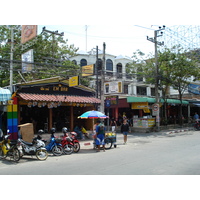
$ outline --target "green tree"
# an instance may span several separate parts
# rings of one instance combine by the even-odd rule
[[[68,40],[64,40],[62,36],[59,36],[44,32],[40,34],[34,39],[26,43],[26,45],[21,45],[21,25],[13,25],[14,33],[14,37],[15,45],[14,43],[13,68],[13,82],[15,83],[23,81],[20,74],[22,69],[21,55],[30,49],[33,49],[34,57],[33,70],[27,73],[23,73],[23,76],[26,81],[37,79],[49,78],[51,77],[60,76],[64,78],[68,78],[72,76],[79,75],[81,74],[80,67],[69,60],[69,57],[75,55],[78,49],[73,46],[75,45],[67,45]],[[9,70],[10,66],[10,56],[11,44],[7,42],[11,37],[11,26],[0,26],[0,76],[1,80],[0,82],[1,86],[5,86],[9,85],[9,78],[10,74]],[[81,80],[82,84],[87,85],[89,81],[88,77]],[[25,47],[28,45],[28,48]]]
[[[159,70],[158,74],[159,84],[159,90],[162,91],[162,97],[164,100],[164,117],[167,122],[166,107],[166,102],[168,95],[170,85],[174,89],[178,91],[180,101],[182,102],[183,95],[187,87],[190,82],[190,77],[194,77],[199,80],[199,68],[197,63],[199,62],[199,56],[198,54],[184,49],[179,46],[176,46],[171,49],[166,48],[162,51],[158,51],[158,60]],[[155,85],[156,80],[156,76],[155,59],[152,55],[148,55],[148,57],[143,57],[146,55],[139,51],[135,52],[133,57],[134,59],[133,63],[131,66],[130,72],[136,73],[137,77],[142,77],[146,79],[146,83],[153,84]],[[179,110],[179,119],[181,125],[182,123],[182,103]]]

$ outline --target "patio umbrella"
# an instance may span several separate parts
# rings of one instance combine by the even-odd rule
[[[104,114],[98,111],[92,110],[93,111],[88,111],[84,113],[80,116],[77,118],[86,119],[90,119],[103,118],[107,118],[109,117]]]

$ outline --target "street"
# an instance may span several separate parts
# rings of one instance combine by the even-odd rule
[[[7,160],[0,160],[0,174],[3,175],[200,175],[200,160],[199,156],[200,148],[200,131],[186,131],[184,132],[169,134],[155,133],[151,134],[135,134],[133,133],[128,135],[128,141],[127,145],[123,145],[123,137],[119,132],[117,135],[117,148],[113,148],[104,152],[97,152],[94,150],[92,145],[84,146],[83,144],[87,142],[81,142],[81,149],[79,153],[74,153],[70,155],[64,155],[56,157],[50,154],[46,161],[40,161],[36,160],[36,157],[29,157],[27,156],[23,158],[17,163]]]

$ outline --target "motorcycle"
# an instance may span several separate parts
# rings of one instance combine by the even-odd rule
[[[53,127],[51,130],[51,135],[50,142],[44,147],[46,148],[48,152],[52,152],[54,154],[52,155],[58,156],[62,155],[64,151],[62,146],[60,142],[61,142],[61,139],[56,138],[54,135],[54,134],[56,131],[55,127],[54,129]]]
[[[38,133],[38,136],[34,138],[33,139],[32,143],[27,142],[23,140],[20,138],[17,140],[20,142],[21,146],[21,151],[20,149],[21,157],[23,157],[25,155],[31,155],[31,156],[35,155],[38,160],[46,160],[48,156],[48,153],[45,147],[45,143],[41,140],[41,137]]]
[[[77,138],[77,133],[75,132],[69,132],[71,136],[69,136],[68,131],[68,130],[65,126],[62,130],[63,134],[64,132],[64,138],[65,136],[66,140],[62,142],[64,143],[64,142],[69,144],[73,146],[73,150],[75,153],[79,152],[80,148],[80,144]]]
[[[197,130],[200,130],[200,122],[196,120],[194,124],[194,128]]]
[[[19,145],[17,140],[11,140],[9,139],[10,135],[6,134],[8,135],[0,135],[0,159],[4,159],[9,156],[11,160],[12,159],[16,162],[20,160],[20,153],[18,149],[18,145]]]

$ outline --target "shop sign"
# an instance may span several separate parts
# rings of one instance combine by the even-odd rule
[[[59,91],[64,92],[68,91],[68,87],[63,87],[65,86],[57,85],[59,86],[47,87],[40,87],[40,90],[43,91]]]
[[[118,96],[114,96],[116,95],[112,96],[108,96],[107,95],[106,100],[110,100],[110,105],[118,105]]]
[[[148,109],[149,107],[148,106],[148,102],[135,102],[137,103],[132,103],[131,105],[131,109]]]

